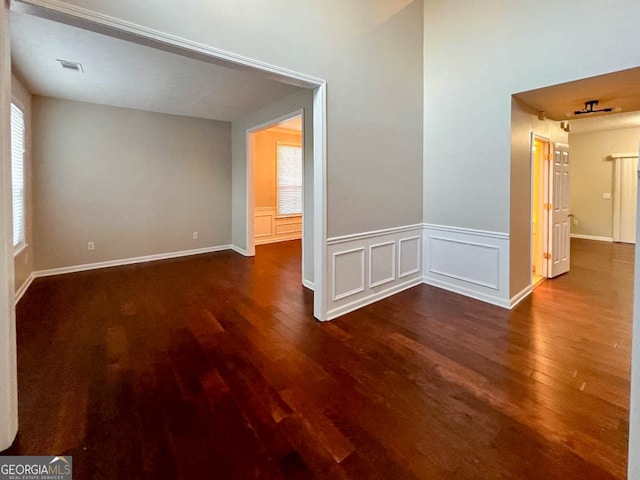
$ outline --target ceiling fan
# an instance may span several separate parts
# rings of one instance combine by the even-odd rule
[[[600,109],[593,108],[599,104],[599,100],[591,100],[584,103],[584,108],[581,110],[574,111],[574,115],[578,115],[595,113],[610,112],[614,111],[614,107],[608,107]]]

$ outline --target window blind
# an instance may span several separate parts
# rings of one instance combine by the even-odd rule
[[[278,204],[278,215],[298,215],[302,214],[302,193],[303,171],[302,148],[297,146],[283,145],[278,145],[277,150]]]
[[[13,245],[17,246],[25,241],[25,211],[24,188],[24,150],[25,138],[24,116],[22,111],[19,107],[12,103],[11,108],[11,149],[12,171],[12,188],[13,210]]]

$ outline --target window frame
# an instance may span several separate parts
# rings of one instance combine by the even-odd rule
[[[304,152],[302,144],[298,143],[276,141],[276,146],[276,218],[285,218],[300,217],[303,215],[304,207]],[[279,149],[280,146],[300,148],[301,166],[301,173],[300,190],[301,194],[300,211],[299,213],[284,214],[280,213],[280,195],[279,166],[280,162]]]
[[[12,98],[11,102],[11,106],[16,108],[20,111],[22,119],[22,155],[21,159],[22,165],[22,187],[21,191],[22,203],[21,236],[18,242],[13,245],[14,251],[14,257],[23,252],[28,246],[26,239],[27,235],[26,228],[26,170],[27,140],[26,109],[22,103],[17,98]],[[14,182],[13,171],[14,151],[13,138],[11,144],[11,174],[12,196],[12,228],[15,228],[15,213],[13,200],[14,196],[13,189]],[[13,114],[11,114],[11,130],[13,130]]]

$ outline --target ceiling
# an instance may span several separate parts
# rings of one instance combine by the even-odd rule
[[[640,111],[640,67],[621,71],[520,93],[513,96],[539,111],[544,111],[547,118],[558,121],[565,121],[570,120],[572,131],[577,131],[578,125],[592,130],[624,128],[640,126],[640,116],[628,113]],[[618,109],[619,113],[596,113],[584,115],[574,115],[574,111],[584,109],[584,103],[591,100],[600,100],[595,109],[610,107]]]
[[[232,121],[299,90],[295,87],[264,78],[255,72],[250,73],[207,63],[106,36],[26,14],[10,12],[12,66],[33,94],[77,101],[109,105],[170,114],[225,121]],[[61,66],[58,59],[82,63],[84,73],[65,70]]]

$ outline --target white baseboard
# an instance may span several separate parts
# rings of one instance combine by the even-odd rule
[[[283,242],[297,240],[302,240],[300,234],[296,234],[291,236],[275,236],[270,238],[262,239],[255,239],[255,246],[265,245],[270,244]]]
[[[16,292],[15,295],[15,305],[19,304],[18,303],[24,295],[36,277],[36,276],[33,271],[25,281]]]
[[[605,237],[586,235],[581,234],[577,234],[572,233],[569,237],[574,238],[582,239],[598,241],[607,242],[613,242],[613,238],[611,237]]]
[[[302,282],[303,286],[312,291],[316,290],[315,289],[315,285],[314,282],[309,281],[305,279],[303,279]]]
[[[426,284],[468,297],[504,308],[509,309],[511,305],[509,301],[499,297],[486,294],[475,290],[451,283],[446,282],[435,278],[424,277],[422,281]]]
[[[222,245],[220,246],[208,247],[204,248],[158,254],[100,262],[43,270],[32,272],[35,278],[85,271],[111,267],[128,265],[182,257],[210,253],[232,249],[232,245]]]
[[[359,299],[350,303],[342,305],[327,312],[327,320],[331,320],[371,304],[405,290],[421,284],[422,280],[419,276],[418,278],[414,278],[406,282],[397,284],[390,288],[382,291]]]
[[[508,308],[512,309],[516,307],[519,303],[525,299],[532,293],[533,289],[531,285],[529,285],[515,295],[510,299],[510,307]]]
[[[234,245],[229,245],[229,248],[237,253],[246,257],[248,257],[250,256],[246,250],[238,246]]]

